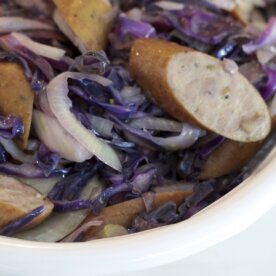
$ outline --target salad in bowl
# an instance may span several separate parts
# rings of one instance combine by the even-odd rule
[[[275,145],[276,109],[276,32],[275,1],[230,1],[202,0],[164,1],[52,0],[1,1],[0,8],[0,224],[0,235],[40,242],[81,242],[136,233],[186,220],[223,197],[246,179]]]

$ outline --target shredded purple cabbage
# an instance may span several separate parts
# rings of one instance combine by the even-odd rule
[[[267,77],[267,81],[261,91],[261,94],[262,96],[266,101],[271,99],[276,92],[276,65],[275,68],[270,67],[266,67],[265,69]]]
[[[58,176],[63,178],[54,185],[47,197],[54,203],[54,212],[62,213],[88,209],[95,214],[99,214],[104,207],[142,196],[146,206],[146,212],[137,216],[130,227],[129,232],[136,232],[174,223],[189,218],[240,184],[252,172],[246,167],[237,173],[201,182],[198,177],[207,159],[224,141],[224,137],[214,137],[202,143],[201,137],[210,135],[196,128],[182,123],[183,128],[181,132],[174,129],[142,126],[137,127],[132,122],[146,118],[173,120],[147,98],[142,90],[132,78],[126,65],[133,42],[140,38],[156,38],[176,42],[180,44],[211,55],[222,60],[226,58],[234,61],[239,65],[240,71],[259,91],[267,102],[276,94],[276,67],[273,59],[264,65],[259,62],[255,52],[266,47],[275,47],[276,18],[272,16],[266,29],[259,37],[243,27],[241,23],[229,13],[204,0],[170,1],[184,4],[182,10],[165,10],[159,7],[151,0],[122,0],[108,38],[109,42],[106,51],[80,53],[58,29],[46,31],[30,30],[24,32],[35,41],[66,50],[67,55],[58,61],[40,56],[22,46],[13,36],[8,33],[0,37],[0,61],[18,63],[22,68],[35,96],[35,107],[49,116],[54,117],[45,92],[49,81],[64,71],[68,71],[99,75],[113,82],[107,87],[89,79],[78,80],[68,79],[69,97],[72,102],[70,109],[78,121],[99,139],[111,146],[117,152],[122,164],[122,172],[117,172],[103,164],[94,157],[86,162],[78,164],[62,159],[58,153],[52,152],[41,142],[30,151],[35,156],[33,164],[19,163],[11,158],[0,144],[0,172],[12,176],[27,178],[48,178]],[[29,8],[19,1],[4,1],[1,5],[0,16],[17,16],[35,19],[52,24],[52,4],[47,10],[38,5]],[[194,191],[179,207],[173,202],[168,202],[156,209],[151,209],[155,192],[159,190],[186,189],[192,185]],[[6,117],[0,115],[0,136],[6,139],[13,139],[25,132],[22,120],[12,114]],[[19,231],[44,210],[42,206],[0,230],[0,234],[10,236]],[[105,183],[105,190],[93,200],[83,200],[80,195],[91,178],[96,175]],[[93,118],[103,119],[99,126],[105,125],[107,129],[101,130]],[[187,139],[188,130],[192,131],[194,140]],[[137,18],[133,18],[133,8],[139,9]],[[32,132],[33,138],[37,139],[36,134]]]
[[[24,126],[22,121],[21,118],[18,117],[14,115],[10,115],[6,117],[2,116],[0,116],[0,136],[6,139],[12,139],[24,133]]]
[[[90,179],[95,176],[98,170],[102,165],[101,163],[94,164],[87,162],[74,167],[71,173],[69,174],[63,179],[55,184],[55,185],[52,189],[48,194],[48,198],[54,203],[54,210],[57,212],[64,212],[73,211],[90,208],[93,204],[88,200],[80,200],[79,197],[83,189],[87,184]]]
[[[178,207],[177,207],[175,203],[170,201],[165,203],[159,207],[149,212],[145,212],[137,216],[133,221],[129,232],[138,232],[170,224],[175,223],[191,216],[198,212],[209,204],[202,202],[215,191],[213,187],[215,180],[203,182],[195,186],[196,187],[194,193],[190,196]]]
[[[4,147],[2,147],[4,146],[0,144],[0,163],[5,163],[7,160],[7,153]]]
[[[276,17],[271,17],[268,23],[267,27],[264,32],[262,32],[258,39],[254,42],[251,42],[243,46],[243,50],[247,53],[250,54],[261,48],[262,48],[275,45],[276,43]]]
[[[202,146],[198,149],[197,154],[203,158],[206,158],[211,155],[212,152],[224,142],[225,138],[220,136],[216,137]]]
[[[75,58],[74,62],[71,69],[76,68],[79,72],[86,73],[94,73],[102,75],[103,74],[108,70],[110,62],[107,57],[105,53],[106,52],[100,51],[102,52],[89,52]]]
[[[177,211],[177,207],[175,203],[169,201],[153,211],[142,214],[136,217],[132,223],[131,227],[130,232],[138,232],[147,230],[151,229],[170,224],[174,222],[178,216]]]
[[[183,10],[179,11],[171,11],[166,14],[166,16],[171,23],[178,31],[182,32],[186,35],[203,42],[213,45],[217,44],[230,35],[238,33],[242,29],[239,23],[229,16],[225,16],[208,11],[199,7],[189,5],[185,5]]]
[[[110,52],[110,56],[114,56],[119,54],[122,57],[126,58],[128,55],[127,51],[129,51],[134,40],[138,38],[155,38],[157,37],[155,28],[152,25],[145,22],[133,20],[124,15],[119,15],[116,24],[115,22],[114,32],[110,34],[109,39],[111,43]]]
[[[42,57],[37,55],[28,49],[22,46],[14,37],[10,35],[8,35],[0,37],[0,46],[10,52],[16,53],[27,60],[39,69],[47,80],[51,80],[55,75],[55,73],[52,66],[51,65],[46,59]]]
[[[118,36],[121,40],[125,40],[129,37],[142,38],[155,38],[156,36],[156,32],[154,28],[149,24],[140,21],[136,21],[122,15],[120,15],[118,21],[118,26],[116,30],[116,32]]]
[[[112,186],[106,189],[93,201],[92,205],[92,209],[95,214],[99,214],[101,211],[107,204],[111,197],[116,195],[117,194],[130,191],[130,188],[128,184],[124,183],[121,184]]]
[[[29,163],[19,165],[17,164],[7,162],[5,163],[0,164],[0,173],[7,174],[7,175],[33,179],[40,178],[44,178],[62,176],[66,175],[69,171],[71,169],[63,168],[58,168],[53,170],[50,174],[46,176],[44,170],[33,164],[29,164]]]
[[[178,171],[183,175],[185,175],[188,180],[196,180],[202,170],[204,164],[213,151],[219,147],[225,140],[225,138],[221,136],[216,136],[207,142],[201,145],[196,149],[192,151],[190,150],[178,153],[181,161],[180,160],[178,167]]]
[[[49,176],[57,167],[60,161],[60,157],[59,154],[51,152],[46,146],[42,144],[37,152],[35,160],[35,164],[41,169],[42,169],[45,175],[45,176]]]
[[[91,201],[87,200],[81,200],[65,201],[61,201],[56,200],[52,201],[54,204],[54,211],[59,213],[66,212],[78,211],[80,210],[87,209],[91,208],[92,204]]]
[[[11,236],[20,231],[24,227],[34,220],[37,217],[42,214],[44,210],[44,206],[40,206],[33,210],[31,212],[24,216],[10,223],[4,227],[0,230],[0,235],[7,236]]]
[[[0,52],[0,59],[1,61],[14,62],[20,65],[24,70],[25,75],[28,80],[31,80],[32,78],[32,74],[33,74],[28,63],[24,58],[19,55],[18,55],[15,53],[4,52]]]

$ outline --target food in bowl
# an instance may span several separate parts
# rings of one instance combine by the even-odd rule
[[[71,1],[67,3],[57,0],[46,2],[38,1],[3,1],[0,22],[0,72],[0,114],[0,171],[1,207],[0,234],[28,240],[47,242],[77,242],[124,235],[175,223],[185,220],[220,198],[242,182],[252,170],[257,159],[275,145],[276,60],[275,49],[276,17],[268,18],[265,6],[257,10],[253,4],[242,19],[240,6],[233,1],[138,1]],[[250,22],[253,15],[258,14],[259,22],[253,26]]]

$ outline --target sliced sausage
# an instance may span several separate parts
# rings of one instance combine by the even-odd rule
[[[84,223],[97,219],[104,222],[103,223],[102,227],[93,227],[88,230],[84,235],[84,239],[87,240],[97,237],[102,229],[103,229],[104,225],[111,224],[120,225],[126,228],[130,226],[134,218],[139,214],[145,211],[145,205],[142,198],[137,198],[104,208],[102,212],[101,212],[99,216],[95,216],[92,214],[88,216]],[[159,193],[155,194],[153,206],[155,208],[157,208],[169,201],[173,201],[178,205],[180,205],[186,197],[192,193],[192,189],[191,191],[183,191],[167,192]]]
[[[238,70],[233,70],[223,62],[209,55],[169,42],[151,39],[140,39],[135,42],[132,48],[130,58],[130,70],[133,76],[153,101],[173,117],[179,120],[192,123],[232,140],[243,142],[255,142],[263,139],[269,134],[271,126],[271,121],[268,109],[266,104],[258,92]]]
[[[18,219],[23,216],[40,206],[44,206],[44,211],[37,217],[28,225],[23,229],[27,229],[36,225],[37,225],[43,221],[49,216],[53,209],[53,204],[40,193],[32,187],[22,183],[15,179],[11,177],[0,175],[0,226],[1,228],[13,221]]]
[[[53,0],[57,7],[57,11],[55,15],[54,19],[59,27],[72,41],[82,52],[87,51],[98,51],[105,48],[107,41],[107,37],[111,27],[112,19],[112,6],[108,0],[99,0],[95,1],[87,0],[72,0],[68,1],[60,0]]]
[[[0,114],[5,116],[12,115],[10,114],[19,116],[22,120],[24,125],[24,133],[16,141],[18,145],[21,149],[25,149],[27,145],[30,129],[32,117],[33,106],[34,98],[34,94],[31,88],[30,84],[26,79],[23,70],[18,64],[12,63],[1,62],[0,65]]]
[[[247,143],[243,143],[229,140],[226,140],[223,144],[218,147],[210,156],[205,163],[202,171],[198,178],[201,180],[220,177],[236,171],[244,166],[256,153],[262,146],[262,142]]]
[[[202,171],[199,177],[201,180],[219,177],[223,176],[236,171],[240,169],[247,164],[249,160],[253,158],[257,152],[258,152],[265,142],[264,140],[258,142],[250,143],[244,143],[228,140],[227,140],[217,148],[209,157],[205,163]],[[270,112],[272,120],[272,131],[276,130],[276,96],[275,96],[269,107]]]

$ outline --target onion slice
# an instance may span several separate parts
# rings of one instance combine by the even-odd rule
[[[68,169],[64,168],[58,168],[53,171],[52,171],[50,175],[46,176],[43,170],[37,166],[33,164],[28,163],[24,163],[20,165],[15,164],[7,162],[5,163],[0,164],[0,173],[2,174],[9,175],[15,177],[20,177],[25,179],[34,178],[32,179],[39,178],[45,178],[57,176],[62,176],[68,173]]]
[[[12,159],[14,159],[23,163],[33,163],[34,159],[34,156],[25,153],[20,149],[18,147],[13,141],[14,140],[3,139],[5,138],[0,137],[0,142],[8,153],[14,158]]]
[[[82,210],[73,212],[69,212],[60,214],[53,213],[49,218],[42,223],[36,227],[27,231],[16,234],[14,237],[32,241],[51,242],[55,242],[60,240],[68,235],[77,228],[80,224],[87,216],[90,210]],[[87,185],[83,190],[81,195],[81,199],[88,199],[92,200],[103,191],[103,183],[99,181],[98,177],[94,177]]]
[[[181,132],[183,128],[183,123],[163,118],[153,117],[144,117],[142,118],[134,119],[130,122],[130,126],[141,129],[148,129],[153,130],[164,131],[177,132]]]
[[[129,140],[142,146],[154,150],[160,150],[165,149],[170,151],[174,151],[187,148],[194,144],[198,139],[206,134],[206,132],[196,127],[184,123],[182,126],[181,133],[177,133],[177,135],[169,137],[164,138],[151,135],[151,133],[137,128],[137,129],[127,124],[126,124],[119,120],[113,115],[109,115],[111,119],[116,123],[114,124],[124,131],[125,135]]]
[[[0,17],[0,34],[8,33],[12,32],[28,30],[55,30],[55,27],[51,25],[35,20],[25,18],[21,17]]]
[[[257,50],[256,53],[258,60],[262,65],[264,65],[271,60],[275,55],[276,57],[276,48],[275,46],[271,46],[269,47],[265,47]]]
[[[49,62],[44,58],[38,55],[37,55],[32,51],[23,46],[16,38],[9,34],[10,35],[1,36],[0,39],[0,45],[2,49],[8,52],[15,53],[27,60],[41,71],[45,76],[48,80],[51,80],[55,75],[53,68]]]
[[[76,141],[66,130],[64,130],[60,123],[54,118],[48,116],[44,113],[35,109],[33,112],[33,118],[32,120],[34,129],[37,135],[42,142],[53,152],[59,153],[61,157],[71,161],[78,162],[80,163],[90,159],[94,155]]]
[[[156,143],[167,150],[171,151],[175,151],[180,149],[184,149],[188,148],[194,144],[198,139],[204,135],[205,135],[205,132],[201,130],[191,126],[187,124],[184,124],[183,128],[180,134],[179,135],[165,138],[158,137],[154,137],[153,139],[155,143]]]
[[[86,74],[70,72],[64,72],[52,80],[49,84],[47,88],[47,95],[50,107],[58,121],[63,126],[65,130],[73,136],[79,143],[92,153],[99,159],[106,164],[116,170],[121,171],[121,163],[115,151],[107,144],[96,137],[92,132],[87,129],[79,122],[71,111],[72,103],[68,96],[69,91],[67,82],[68,78],[80,80],[86,79],[97,82],[104,86],[109,86],[112,82],[105,78],[96,75],[90,74]]]
[[[86,114],[94,129],[102,136],[107,138],[111,138],[112,136],[112,132],[114,125],[115,124],[111,121],[104,118],[86,113]]]
[[[65,50],[51,46],[50,46],[40,43],[34,41],[27,36],[21,33],[13,32],[11,35],[22,45],[38,55],[51,59],[59,61],[63,58],[66,52]]]
[[[101,221],[96,219],[91,221],[90,221],[84,224],[77,229],[67,237],[62,240],[62,242],[72,242],[76,241],[76,240],[81,234],[85,232],[92,227],[98,227],[103,225],[103,221]]]
[[[36,100],[35,98],[36,107],[40,110],[44,112],[47,116],[55,118],[53,117],[55,117],[53,113],[50,108],[46,92],[44,91],[42,91],[38,94],[36,94]]]
[[[36,179],[26,178],[22,178],[18,177],[17,179],[22,182],[30,186],[31,186],[37,190],[42,194],[46,196],[52,189],[55,185],[55,184],[61,180],[61,177],[55,177],[43,179],[43,178]]]
[[[156,2],[155,5],[163,9],[164,10],[181,10],[183,9],[185,5],[182,3],[177,3],[169,1],[158,1],[160,2]]]

